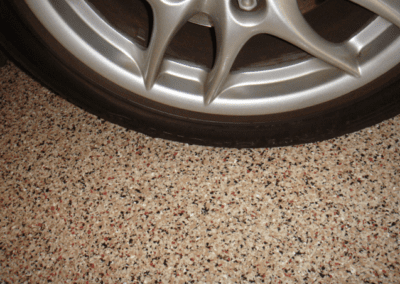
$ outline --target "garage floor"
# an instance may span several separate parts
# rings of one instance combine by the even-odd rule
[[[229,149],[193,146],[148,137],[101,120],[60,98],[8,62],[0,71],[0,283],[162,283],[349,283],[400,283],[400,116],[364,130],[329,141],[293,147],[266,149]]]

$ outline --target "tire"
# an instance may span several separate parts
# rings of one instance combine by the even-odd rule
[[[392,4],[393,15],[383,14],[379,8],[371,8],[383,17],[377,17],[368,10],[346,0],[323,1],[305,13],[307,24],[315,30],[315,34],[309,33],[309,40],[295,44],[288,44],[290,30],[282,32],[272,29],[273,36],[279,33],[286,41],[270,36],[250,37],[245,46],[238,46],[236,54],[227,47],[226,54],[235,54],[236,60],[231,60],[231,71],[224,75],[223,71],[219,73],[219,54],[225,54],[220,33],[224,33],[223,24],[214,23],[214,35],[210,28],[191,23],[179,27],[179,32],[171,35],[165,55],[168,60],[152,69],[159,74],[146,90],[145,83],[133,80],[120,81],[124,74],[135,73],[137,68],[129,63],[120,76],[94,67],[102,64],[103,57],[96,62],[89,64],[79,57],[81,51],[74,51],[55,34],[32,7],[33,1],[14,0],[10,1],[0,0],[0,39],[2,50],[20,66],[49,88],[73,103],[98,116],[112,122],[148,135],[192,144],[222,147],[273,147],[309,143],[328,139],[356,131],[390,118],[400,113],[400,57],[397,49],[400,45],[400,32],[399,25],[400,5]],[[133,40],[117,23],[105,22],[145,51],[151,50],[153,37],[162,40],[164,35],[157,20],[156,1],[145,2],[137,0],[149,14],[148,33]],[[293,79],[293,85],[278,82],[267,86],[267,80],[254,83],[243,82],[243,86],[236,87],[235,78],[250,78],[248,74],[259,76],[273,72],[302,66],[314,66],[309,75]],[[204,102],[188,103],[192,88],[198,87],[197,75],[189,79],[197,82],[188,84],[173,76],[172,70],[180,70],[180,66],[194,68],[196,74],[203,74]],[[372,38],[357,51],[354,56],[340,62],[337,58],[344,57],[340,43],[362,38],[362,31]],[[115,55],[111,45],[106,48],[100,43],[96,52],[103,55],[110,68],[114,67]],[[203,53],[204,45],[196,43],[190,45],[203,30],[211,34],[211,41],[203,41],[212,48]],[[335,24],[320,24],[327,16],[320,16],[321,11],[333,11],[332,2],[341,9],[328,16],[335,19]],[[273,1],[260,1],[254,13],[259,16],[272,7]],[[230,8],[246,21],[253,12],[242,11],[235,1]],[[355,74],[348,68],[354,60],[359,60],[361,73]],[[385,27],[376,35],[367,29],[374,25],[382,27],[383,22]],[[324,51],[337,49],[339,53],[316,59]],[[218,85],[214,96],[207,101],[207,96],[214,83]],[[377,62],[381,61],[373,71],[364,71],[363,67]],[[270,58],[260,51],[260,45],[264,46],[267,41]],[[203,25],[211,24],[204,17],[197,20]],[[302,92],[284,93],[299,86]],[[357,83],[341,86],[342,79]],[[351,19],[353,29],[344,29]],[[382,58],[391,58],[390,63],[382,63]],[[315,93],[316,89],[325,90],[326,94]],[[203,56],[209,58],[199,62],[194,62]],[[105,17],[97,6],[94,11]],[[76,30],[77,35],[83,34],[88,31]],[[351,16],[341,18],[336,17],[346,13]],[[282,73],[282,80],[288,78],[288,74]],[[276,86],[276,93],[267,91]],[[268,101],[278,105],[270,108]],[[143,88],[143,93],[131,91]],[[187,41],[178,39],[193,36]],[[36,3],[47,3],[52,1],[36,1]],[[226,79],[217,80],[219,74]],[[315,1],[300,1],[314,4]],[[132,89],[123,84],[132,84]],[[88,43],[92,38],[86,35]],[[55,3],[68,3],[64,0]],[[67,40],[73,41],[75,35]],[[71,21],[70,27],[77,21]],[[314,41],[317,45],[308,44]],[[210,61],[209,54],[214,56]],[[156,57],[156,52],[150,56]]]

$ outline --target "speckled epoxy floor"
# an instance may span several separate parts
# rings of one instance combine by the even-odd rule
[[[101,120],[81,110],[50,92],[13,65],[9,63],[0,69],[0,207],[0,280],[5,283],[288,283],[400,283],[399,218],[400,116],[367,129],[334,140],[294,147],[242,150],[192,146],[148,137]]]

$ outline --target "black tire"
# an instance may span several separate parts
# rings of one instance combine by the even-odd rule
[[[157,137],[194,144],[228,147],[270,147],[309,143],[329,139],[373,125],[400,113],[400,64],[387,73],[356,91],[329,102],[297,111],[272,115],[239,117],[202,114],[163,105],[139,96],[119,87],[91,70],[69,53],[50,35],[21,2],[16,6],[9,1],[0,0],[0,35],[1,47],[16,63],[42,83],[58,94],[89,112],[110,121],[153,137]]]

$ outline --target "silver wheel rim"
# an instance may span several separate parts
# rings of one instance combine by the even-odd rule
[[[298,7],[297,0],[259,0],[259,7],[252,11],[241,11],[233,0],[210,1],[198,0],[147,0],[152,8],[154,16],[154,24],[149,47],[145,49],[110,26],[96,10],[84,0],[26,0],[29,7],[46,29],[72,54],[96,72],[120,86],[132,92],[157,102],[182,109],[204,113],[236,116],[273,114],[292,111],[316,105],[338,98],[363,86],[379,77],[400,63],[400,2],[389,0],[350,0],[374,12],[377,16],[374,20],[347,41],[337,44],[329,42],[321,37],[308,25]],[[218,47],[216,61],[212,70],[186,61],[163,58],[165,50],[175,34],[188,20],[199,13],[207,15],[215,28]],[[262,33],[270,34],[287,41],[313,56],[282,64],[242,70],[230,72],[232,64],[240,50],[251,37]]]

